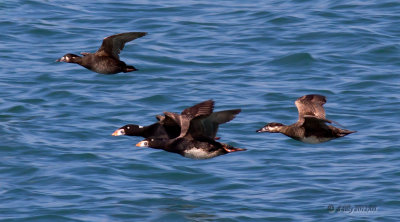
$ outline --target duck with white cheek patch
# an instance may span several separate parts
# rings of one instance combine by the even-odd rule
[[[80,54],[84,57],[69,53],[58,59],[55,61],[58,62],[75,63],[80,65],[92,71],[102,74],[114,74],[122,72],[126,73],[127,72],[138,71],[135,67],[125,64],[125,62],[121,61],[119,57],[120,51],[125,47],[125,43],[144,36],[148,33],[142,32],[128,32],[114,35],[104,38],[103,42],[100,48],[94,53],[90,53],[84,52]]]
[[[157,116],[159,122],[149,126],[142,127],[135,125],[126,125],[115,131],[112,135],[116,136],[123,135],[132,135],[145,137],[146,139],[138,143],[137,146],[144,147],[149,147],[164,150],[168,152],[177,153],[185,157],[196,159],[206,159],[233,152],[242,151],[246,149],[236,148],[227,144],[216,142],[215,139],[220,139],[216,137],[219,125],[230,121],[241,111],[240,109],[228,110],[213,112],[214,104],[213,100],[208,100],[183,110],[180,114],[168,112],[164,112],[165,116]],[[163,128],[165,133],[155,133],[153,125],[159,126]],[[167,128],[173,126],[174,136],[165,136],[173,130]]]
[[[177,137],[180,133],[180,128],[177,126],[166,126],[159,122],[154,123],[148,126],[144,126],[132,124],[128,124],[119,128],[112,133],[112,136],[121,136],[125,135],[128,136],[137,136],[147,138],[151,137],[164,138],[173,138]]]
[[[168,152],[175,153],[179,154],[187,158],[196,159],[207,159],[226,154],[239,151],[244,151],[247,149],[236,148],[227,144],[218,142],[210,138],[204,138],[190,139],[186,137],[172,139],[168,140],[166,139],[152,138],[148,138],[137,143],[136,146],[141,147],[149,147],[157,149],[161,149]]]

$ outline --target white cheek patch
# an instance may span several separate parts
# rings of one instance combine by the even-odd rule
[[[268,129],[268,131],[273,132],[279,132],[280,128],[279,126],[271,126],[273,127],[269,126]]]
[[[139,124],[139,128],[143,128],[145,126],[140,126]]]

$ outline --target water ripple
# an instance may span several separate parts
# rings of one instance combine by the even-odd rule
[[[391,0],[366,2],[354,1],[313,2],[299,1],[214,2],[210,1],[130,2],[125,0],[88,2],[31,1],[6,1],[2,3],[0,43],[0,86],[1,158],[0,165],[1,221],[120,221],[133,220],[156,221],[310,221],[317,219],[340,221],[351,219],[370,221],[396,221],[399,202],[394,194],[399,192],[398,139],[400,105],[399,82],[399,2]],[[231,122],[220,125],[221,141],[249,150],[200,161],[186,159],[178,155],[158,150],[138,148],[134,144],[141,138],[109,136],[115,129],[128,123],[147,125],[155,121],[154,117],[164,111],[181,112],[184,108],[207,99],[216,100],[215,110],[242,108],[242,112]],[[296,97],[311,93],[327,95],[326,111],[329,118],[358,133],[326,143],[314,145],[304,144],[282,135],[254,133],[267,122],[277,121],[287,124],[297,121]],[[121,54],[122,60],[137,67],[140,71],[109,76],[97,74],[76,65],[53,62],[64,53],[96,52],[104,37],[125,31],[147,31],[148,35],[127,44]],[[375,205],[379,211],[364,214],[328,213],[329,204],[336,206]]]

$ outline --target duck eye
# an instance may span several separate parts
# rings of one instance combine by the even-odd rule
[[[127,128],[128,129],[130,129],[129,125]]]

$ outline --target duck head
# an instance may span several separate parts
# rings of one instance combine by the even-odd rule
[[[165,149],[169,141],[167,138],[161,138],[149,137],[137,143],[136,146],[141,147],[146,147],[160,149]]]
[[[147,139],[143,140],[137,143],[136,146],[141,147],[149,147],[151,142],[151,139]]]
[[[281,132],[282,129],[285,125],[281,123],[272,122],[267,124],[262,128],[256,131],[257,132],[264,132],[277,133]]]
[[[112,136],[120,136],[124,135],[133,136],[140,136],[142,131],[144,127],[139,125],[131,124],[130,124],[123,126],[116,130],[112,133]]]
[[[62,62],[73,63],[77,63],[77,61],[81,59],[81,57],[77,55],[69,53],[67,54],[66,54],[62,57],[56,60],[56,62]]]

